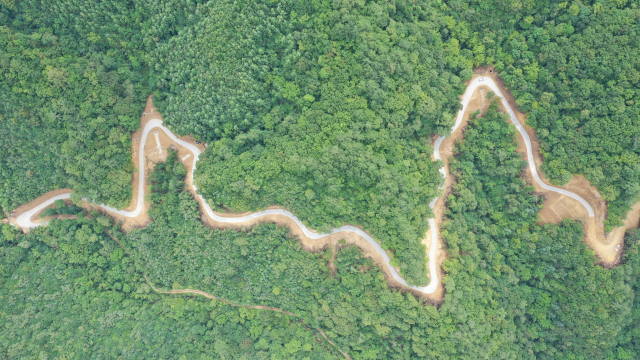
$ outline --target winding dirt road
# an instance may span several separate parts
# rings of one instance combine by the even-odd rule
[[[139,172],[136,176],[138,189],[134,189],[135,207],[132,211],[120,210],[104,205],[95,205],[113,215],[123,218],[135,218],[146,212],[144,201],[145,189],[145,147],[152,131],[158,147],[162,151],[158,140],[160,135],[168,137],[170,143],[180,148],[180,156],[188,170],[187,185],[200,203],[206,215],[205,222],[218,226],[229,226],[236,227],[252,225],[258,222],[270,221],[289,226],[294,234],[299,236],[303,244],[309,249],[318,249],[328,244],[334,244],[337,240],[342,238],[361,247],[368,255],[381,264],[390,284],[410,290],[415,293],[426,295],[433,294],[438,289],[442,294],[441,282],[438,277],[438,263],[436,257],[436,251],[438,247],[438,225],[435,218],[429,219],[430,230],[427,236],[428,254],[430,282],[427,286],[413,286],[408,284],[390,264],[389,254],[365,231],[353,225],[346,225],[333,230],[330,234],[320,234],[307,228],[295,215],[285,209],[271,208],[254,213],[237,215],[229,214],[224,216],[214,212],[203,197],[196,192],[197,188],[192,180],[201,151],[199,147],[178,137],[165,126],[160,118],[153,118],[144,125],[140,138],[137,163]],[[574,199],[582,205],[590,218],[594,218],[594,211],[591,205],[582,197],[568,190],[550,186],[541,180],[537,170],[532,144],[529,136],[498,86],[491,77],[480,76],[471,81],[462,98],[462,108],[458,113],[452,134],[460,127],[473,94],[480,87],[486,86],[499,97],[504,108],[524,141],[529,169],[537,186],[547,191],[557,193]],[[56,200],[70,198],[70,193],[59,194],[59,192],[37,205],[19,214],[15,220],[18,226],[26,229],[36,227],[47,223],[46,221],[33,223],[31,218]],[[446,137],[438,137],[434,145],[434,160],[441,159],[440,148]],[[447,176],[446,165],[439,169],[444,181]],[[439,198],[434,198],[429,205],[433,210],[438,203]],[[186,155],[183,150],[191,154],[193,159]],[[155,117],[159,117],[157,113],[151,113]],[[445,180],[440,189],[445,188]],[[158,135],[158,130],[164,134]]]

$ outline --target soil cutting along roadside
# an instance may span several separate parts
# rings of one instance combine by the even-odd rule
[[[145,171],[153,168],[148,162],[161,161],[167,154],[166,147],[177,148],[179,157],[187,169],[188,174],[186,182],[188,188],[199,202],[203,213],[202,220],[213,227],[245,227],[266,221],[288,226],[307,250],[317,250],[328,245],[336,246],[338,240],[343,239],[360,247],[382,267],[390,286],[399,287],[436,302],[442,299],[444,290],[442,286],[440,268],[443,256],[438,256],[438,250],[443,246],[438,240],[438,230],[444,210],[444,202],[437,197],[429,203],[437,217],[429,219],[430,228],[423,242],[427,246],[430,282],[427,286],[414,286],[407,283],[390,263],[390,256],[367,232],[353,225],[345,225],[327,234],[321,234],[309,229],[292,213],[284,209],[273,207],[255,213],[239,214],[219,214],[214,212],[203,197],[197,193],[197,188],[193,181],[197,161],[204,148],[188,137],[180,138],[163,125],[162,117],[153,110],[149,100],[142,121],[142,131],[134,133],[134,144],[133,155],[139,171],[134,174],[134,186],[132,204],[122,211],[105,205],[86,204],[87,206],[96,207],[123,221],[130,226],[142,226],[149,221],[147,214],[148,205],[145,201]],[[596,212],[590,203],[581,196],[569,190],[548,185],[539,175],[537,169],[539,163],[533,149],[538,150],[538,144],[533,144],[527,130],[520,122],[511,106],[512,98],[504,96],[493,76],[476,75],[470,82],[462,98],[462,108],[458,113],[451,137],[438,137],[434,144],[434,160],[443,160],[446,165],[439,169],[444,181],[441,190],[446,189],[451,180],[447,175],[451,144],[459,137],[470,113],[469,104],[478,89],[493,91],[501,101],[501,105],[520,134],[521,145],[525,146],[526,159],[529,165],[528,172],[538,190],[556,195],[576,204],[581,208],[580,219],[587,223],[587,237],[597,237],[586,242],[602,245],[590,247],[600,256],[602,248],[611,253],[609,247],[615,246],[615,242],[607,241],[603,231],[597,231],[603,222],[596,220]],[[9,221],[26,230],[46,224],[48,221],[31,220],[34,216],[57,200],[70,198],[70,191],[55,190],[17,209]]]

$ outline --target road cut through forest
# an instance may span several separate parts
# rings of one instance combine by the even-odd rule
[[[356,245],[381,266],[390,286],[404,289],[435,302],[440,302],[444,294],[441,265],[444,258],[443,244],[438,239],[438,231],[442,222],[445,208],[444,196],[432,200],[430,205],[436,216],[428,220],[430,228],[422,242],[427,246],[430,282],[427,286],[415,286],[407,283],[392,265],[390,256],[365,230],[353,225],[345,225],[327,234],[321,234],[309,229],[291,212],[274,206],[258,212],[232,215],[215,213],[201,195],[197,193],[197,188],[193,181],[197,161],[204,148],[189,137],[178,137],[169,129],[164,126],[161,115],[154,111],[150,97],[141,120],[142,130],[133,134],[133,158],[138,171],[134,173],[133,197],[130,206],[122,210],[103,205],[85,204],[90,207],[100,209],[123,221],[125,229],[143,226],[148,222],[145,173],[153,168],[153,164],[165,159],[167,151],[162,148],[173,147],[189,173],[185,183],[199,203],[202,210],[202,221],[213,227],[246,227],[265,222],[272,222],[289,227],[294,235],[298,237],[306,250],[316,251],[328,246],[336,246],[340,239]],[[453,143],[461,137],[468,118],[480,103],[484,106],[484,97],[489,90],[501,99],[500,104],[519,133],[520,149],[528,163],[527,174],[528,180],[540,193],[553,194],[554,204],[566,205],[578,210],[568,214],[572,218],[581,220],[585,227],[585,238],[588,244],[602,260],[604,264],[615,264],[617,260],[615,247],[621,243],[626,229],[634,225],[634,220],[628,221],[623,229],[618,228],[605,237],[602,221],[607,208],[602,209],[602,202],[592,206],[599,196],[592,188],[584,189],[593,196],[582,196],[586,191],[576,191],[575,186],[570,188],[550,186],[538,171],[541,161],[534,132],[524,126],[524,114],[518,112],[513,99],[492,70],[491,73],[484,71],[471,79],[462,98],[462,108],[458,113],[450,136],[436,138],[434,144],[434,160],[442,160],[444,165],[440,170],[443,180],[440,188],[446,195],[452,180],[448,173],[448,160],[452,154]],[[57,200],[71,198],[71,190],[62,189],[50,192],[15,210],[9,221],[26,230],[48,223],[33,218]],[[478,92],[481,96],[478,102]]]

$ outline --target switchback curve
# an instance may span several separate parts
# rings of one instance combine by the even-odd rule
[[[203,206],[208,217],[214,221],[221,223],[238,224],[271,215],[280,215],[293,220],[307,237],[314,240],[318,240],[334,234],[345,233],[354,233],[369,243],[382,258],[389,273],[398,283],[417,292],[425,294],[431,294],[435,292],[439,283],[436,260],[436,254],[438,234],[435,218],[428,219],[431,233],[431,242],[428,255],[430,282],[428,286],[416,286],[410,285],[400,276],[395,268],[391,265],[389,256],[373,238],[363,230],[351,225],[347,225],[332,230],[331,234],[321,234],[311,231],[291,212],[281,209],[270,209],[239,217],[225,217],[215,213],[201,195],[197,193],[197,188],[193,181],[193,177],[201,151],[194,145],[180,139],[164,125],[161,119],[153,119],[146,123],[141,136],[140,147],[138,158],[138,168],[140,172],[138,179],[138,196],[136,207],[133,211],[120,210],[104,205],[97,205],[103,209],[121,216],[130,218],[140,215],[144,206],[144,174],[145,164],[144,149],[148,136],[152,129],[159,128],[174,142],[190,151],[194,157],[192,170],[188,175],[193,185],[193,189]],[[501,100],[503,105],[506,109],[512,122],[523,137],[527,151],[527,160],[535,181],[544,189],[568,196],[580,202],[586,209],[590,217],[594,217],[594,211],[590,204],[581,197],[569,191],[553,187],[546,184],[541,180],[536,169],[531,141],[527,133],[520,123],[511,107],[494,81],[488,77],[478,77],[471,82],[465,91],[462,101],[462,108],[458,113],[452,132],[456,130],[462,122],[466,107],[477,88],[481,86],[488,86]],[[32,223],[31,217],[57,200],[70,198],[70,193],[65,193],[48,199],[39,205],[19,215],[16,221],[19,226],[30,229],[47,223]],[[434,144],[434,160],[440,160],[440,146],[446,137],[439,136]],[[429,205],[433,210],[439,198],[434,198]],[[443,179],[447,176],[445,167],[440,168]]]

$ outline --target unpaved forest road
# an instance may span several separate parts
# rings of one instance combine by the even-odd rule
[[[207,216],[216,224],[231,224],[237,226],[244,226],[256,223],[259,219],[289,226],[296,235],[302,235],[309,240],[316,240],[317,244],[325,244],[332,239],[344,237],[364,249],[378,262],[382,261],[384,271],[390,284],[394,284],[421,294],[433,294],[439,286],[436,252],[438,241],[438,225],[434,218],[429,219],[430,230],[429,259],[429,274],[431,280],[429,286],[410,286],[390,263],[389,256],[369,234],[355,226],[346,225],[334,230],[329,234],[319,234],[310,230],[292,213],[283,209],[270,209],[241,216],[232,216],[227,217],[215,214],[202,196],[196,193],[197,188],[193,182],[193,177],[201,150],[196,146],[180,139],[167,128],[163,126],[161,119],[152,119],[145,124],[141,137],[138,152],[138,177],[137,202],[134,211],[119,210],[103,205],[97,206],[112,214],[127,218],[138,217],[144,209],[145,177],[145,144],[152,129],[162,130],[175,144],[191,152],[194,159],[186,182],[201,204]],[[452,130],[452,134],[461,124],[471,97],[478,87],[487,86],[499,97],[511,120],[524,140],[526,146],[529,168],[537,185],[546,190],[564,195],[576,200],[586,209],[590,218],[594,218],[594,211],[590,204],[581,197],[569,191],[547,185],[539,177],[533,156],[532,144],[529,136],[518,120],[511,107],[494,81],[489,77],[476,77],[468,86],[463,96],[462,103],[463,108],[458,112],[455,124]],[[70,198],[70,193],[52,196],[37,206],[19,215],[16,220],[18,226],[25,228],[33,228],[47,223],[32,223],[31,217],[57,200]],[[440,146],[446,137],[439,137],[434,143],[434,159],[440,159]],[[446,167],[441,167],[440,172],[444,179],[447,175]],[[438,197],[429,203],[432,210],[436,205]],[[298,230],[293,225],[297,225]]]
[[[183,289],[164,291],[157,288],[153,285],[147,275],[143,274],[149,286],[156,292],[162,294],[194,294],[203,296],[203,297],[220,301],[234,307],[242,307],[251,309],[268,310],[285,314],[299,318],[299,316],[293,313],[277,308],[259,305],[243,305],[234,303],[199,290],[189,289]],[[326,335],[320,328],[315,328],[329,343],[347,359],[351,360],[348,354],[339,349]]]

